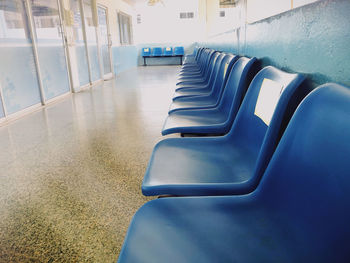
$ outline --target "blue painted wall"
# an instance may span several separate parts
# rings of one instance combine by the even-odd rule
[[[113,61],[114,72],[116,75],[122,72],[132,68],[137,67],[138,63],[137,64],[138,55],[138,51],[136,46],[114,46],[116,47],[112,47],[112,51]]]
[[[250,24],[243,25],[239,28],[214,37],[202,45],[225,51],[248,56],[255,56],[261,59],[263,66],[268,65],[273,65],[288,71],[298,72],[306,74],[312,81],[312,85],[314,86],[327,82],[335,82],[344,84],[350,86],[350,0],[325,0],[311,4]]]
[[[195,44],[174,43],[170,43],[160,44],[155,43],[153,44],[148,44],[132,46],[116,46],[112,47],[112,51],[114,72],[117,75],[122,72],[135,67],[143,65],[143,59],[141,55],[141,51],[143,47],[165,47],[169,46],[173,47],[178,46],[184,46],[185,50],[185,54],[192,53],[194,48]],[[175,57],[173,58],[155,58],[147,59],[147,65],[172,65],[170,64],[179,65],[179,58]]]

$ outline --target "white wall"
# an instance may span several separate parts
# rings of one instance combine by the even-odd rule
[[[207,24],[207,36],[209,37],[221,33],[225,32],[232,29],[240,26],[241,22],[242,14],[241,15],[242,10],[240,4],[235,7],[225,8],[220,8],[219,4],[219,0],[207,0],[206,2],[207,6],[206,10]],[[220,11],[225,11],[225,17],[220,17]]]
[[[146,1],[143,2],[136,5],[136,13],[141,17],[141,23],[134,26],[134,39],[136,44],[149,43],[162,43],[185,42],[193,42],[202,40],[205,36],[205,25],[203,22],[203,17],[199,15],[199,0],[163,0],[164,5],[162,4],[158,4],[154,6],[148,6]],[[194,12],[194,18],[180,19],[180,12]]]
[[[206,19],[207,37],[211,37],[228,31],[237,28],[246,23],[252,23],[284,12],[289,10],[295,8],[314,2],[319,0],[237,0],[236,7],[226,8],[219,8],[219,0],[202,0],[201,4],[206,6],[202,12],[206,12]],[[227,15],[224,17],[220,17],[219,12],[224,9]]]

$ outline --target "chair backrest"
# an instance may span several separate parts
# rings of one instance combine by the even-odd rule
[[[151,48],[147,47],[146,48],[142,48],[142,56],[150,56],[151,54]]]
[[[309,257],[308,262],[321,262],[312,257],[316,255],[324,262],[349,262],[350,229],[349,225],[350,219],[350,103],[350,88],[341,85],[329,83],[321,86],[310,93],[298,107],[285,131],[277,148],[255,193],[260,196],[266,209],[271,209],[272,216],[285,221],[286,231],[298,242],[297,248],[304,252],[304,260],[295,259],[295,262],[305,261],[305,257]]]
[[[198,64],[201,72],[205,75],[210,71],[210,65],[211,61],[213,58],[213,53],[214,55],[216,51],[209,49],[204,49],[201,53],[200,57],[198,59]]]
[[[254,57],[250,59],[245,57],[240,57],[234,64],[228,76],[222,96],[222,97],[218,106],[220,111],[224,112],[226,116],[230,116],[227,120],[228,127],[231,127],[234,120],[236,116],[244,96],[247,90],[250,83],[252,69],[258,60]]]
[[[201,54],[205,49],[206,48],[201,47],[197,49],[196,53],[194,53],[195,57],[195,59],[197,62]]]
[[[184,47],[180,46],[179,47],[175,47],[174,50],[174,55],[184,55]]]
[[[161,56],[162,54],[162,48],[160,47],[154,47],[152,50],[152,56]]]
[[[224,56],[223,57],[220,63],[216,69],[216,73],[215,80],[214,80],[211,92],[211,96],[219,103],[219,101],[223,92],[229,74],[233,65],[237,60],[239,57],[232,54],[224,53],[220,54]]]
[[[250,85],[231,129],[227,136],[232,143],[237,144],[249,151],[251,156],[256,156],[255,170],[253,174],[242,186],[241,190],[246,192],[254,190],[259,182],[272,155],[277,145],[280,133],[284,129],[283,125],[286,111],[296,107],[299,103],[302,97],[303,89],[297,89],[304,79],[303,75],[287,73],[271,66],[264,68],[255,76]]]
[[[173,54],[173,48],[171,47],[165,47],[163,50],[163,55],[170,56],[174,55]]]
[[[214,84],[223,58],[224,58],[225,54],[219,52],[215,52],[210,60],[210,64],[206,74],[207,74],[207,78],[206,79],[208,82],[208,87],[213,87]]]
[[[215,62],[215,56],[217,55],[214,55],[220,53],[216,51],[211,49],[208,49],[207,52],[208,52],[206,57],[203,59],[202,68],[203,69],[205,73],[209,73],[210,75],[210,67],[213,62],[214,60]]]
[[[194,48],[193,55],[196,59],[198,55],[201,51],[202,49],[202,48],[197,46]]]
[[[215,77],[215,67],[217,64],[217,59],[221,53],[211,50],[209,52],[208,60],[207,60],[209,64],[205,64],[204,67],[204,72],[205,77],[204,82],[208,83],[208,86],[212,85],[214,81]]]

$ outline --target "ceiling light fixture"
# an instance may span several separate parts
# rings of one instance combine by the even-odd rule
[[[147,4],[149,5],[147,6],[154,6],[159,3],[161,3],[164,7],[164,2],[161,0],[148,0]]]

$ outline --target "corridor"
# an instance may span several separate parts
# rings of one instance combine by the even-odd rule
[[[152,149],[161,136],[160,132],[169,106],[179,66],[158,66],[156,67],[138,67],[120,74],[116,80],[106,81],[103,86],[99,86],[70,95],[59,101],[0,128],[0,163],[1,167],[0,180],[0,262],[115,262],[120,251],[130,220],[138,208],[149,199],[140,194],[140,187],[147,163]]]

